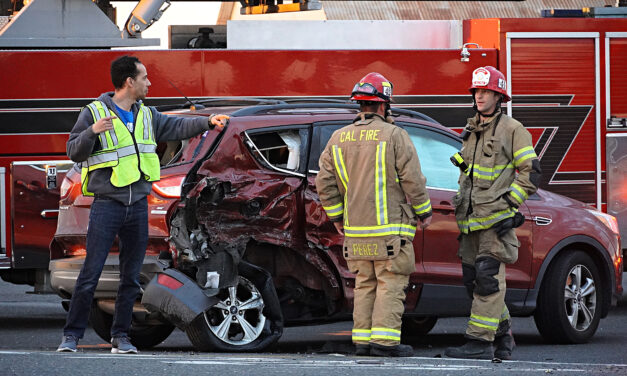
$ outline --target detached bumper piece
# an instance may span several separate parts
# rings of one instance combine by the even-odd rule
[[[208,309],[219,302],[219,298],[207,296],[194,280],[182,273],[174,269],[167,269],[162,273],[157,274],[148,285],[145,290],[142,299],[142,304],[151,312],[158,312],[171,323],[184,331],[188,326],[196,317],[201,316]]]

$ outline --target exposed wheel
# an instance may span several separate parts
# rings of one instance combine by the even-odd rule
[[[258,287],[245,277],[239,275],[239,281],[237,286],[225,288],[216,296],[221,300],[195,319],[187,328],[186,333],[194,346],[201,351],[210,351],[215,350],[235,352],[240,351],[259,351],[269,345],[264,339],[271,333],[271,322],[264,314],[265,300]]]
[[[431,316],[427,317],[407,316],[403,316],[402,320],[401,335],[401,342],[406,343],[417,337],[423,336],[429,333],[433,328],[437,322],[437,317]]]
[[[143,325],[139,325],[134,322],[130,329],[129,336],[132,344],[141,349],[151,348],[163,342],[174,330],[174,326],[169,324],[159,324],[153,325],[149,324]],[[110,332],[113,320],[113,316],[103,310],[94,302],[91,309],[89,321],[96,333],[104,340],[109,344],[111,340]]]
[[[592,259],[585,253],[581,251],[570,251],[557,259],[548,271],[540,291],[534,319],[541,334],[547,341],[559,343],[585,343],[592,337],[598,328],[601,312],[601,295],[600,291],[603,287],[598,270]]]

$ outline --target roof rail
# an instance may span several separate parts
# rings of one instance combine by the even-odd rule
[[[359,104],[341,103],[293,103],[291,104],[263,105],[244,108],[234,112],[229,116],[236,117],[266,114],[275,111],[295,109],[338,109],[359,110]],[[406,109],[396,108],[391,108],[393,116],[405,116],[427,121],[438,124],[440,123],[428,116],[416,111]]]
[[[287,103],[291,104],[302,103],[330,103],[349,104],[349,99],[325,98],[318,98],[312,97],[314,98],[290,98],[282,99]]]
[[[279,99],[267,98],[243,97],[221,97],[217,98],[214,98],[199,100],[194,103],[206,104],[210,104],[214,106],[236,106],[256,104],[259,105],[269,105],[286,104],[287,102],[283,100]]]
[[[396,108],[392,107],[391,109],[393,117],[394,116],[399,116],[403,115],[409,117],[415,118],[428,121],[437,124],[441,125],[441,123],[440,123],[434,119],[420,112],[419,112],[412,110],[400,108]]]
[[[158,111],[164,111],[189,108],[191,105],[195,105],[197,109],[205,108],[205,105],[218,106],[239,106],[262,105],[268,105],[285,104],[288,102],[278,99],[259,98],[249,97],[218,97],[216,98],[200,99],[189,101],[179,104],[168,104],[155,106]]]
[[[359,106],[357,104],[337,103],[295,103],[293,104],[284,104],[270,105],[254,106],[237,110],[231,114],[232,117],[256,115],[261,114],[266,114],[275,111],[295,109],[348,109],[359,110]]]

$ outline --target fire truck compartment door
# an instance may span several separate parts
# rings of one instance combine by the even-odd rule
[[[49,262],[49,246],[56,229],[60,195],[60,187],[66,173],[71,167],[73,162],[65,160],[43,160],[39,161],[16,161],[11,164],[11,217],[12,221],[11,230],[12,248],[11,256],[13,268],[40,268],[47,269]]]

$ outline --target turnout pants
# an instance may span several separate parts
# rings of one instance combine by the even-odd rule
[[[506,290],[506,281],[505,264],[516,262],[519,243],[513,229],[500,239],[493,228],[460,235],[459,256],[462,262],[463,280],[469,294],[472,298],[471,313],[466,331],[466,337],[486,341],[493,342],[496,336],[504,335],[511,328],[511,317],[504,301]]]
[[[377,261],[363,260],[346,260],[350,271],[357,274],[355,282],[352,341],[356,344],[374,343],[386,346],[399,345],[401,336],[401,319],[404,311],[405,289],[408,284],[410,274],[415,271],[415,260],[413,247],[410,239],[405,239],[398,255],[393,259]]]

